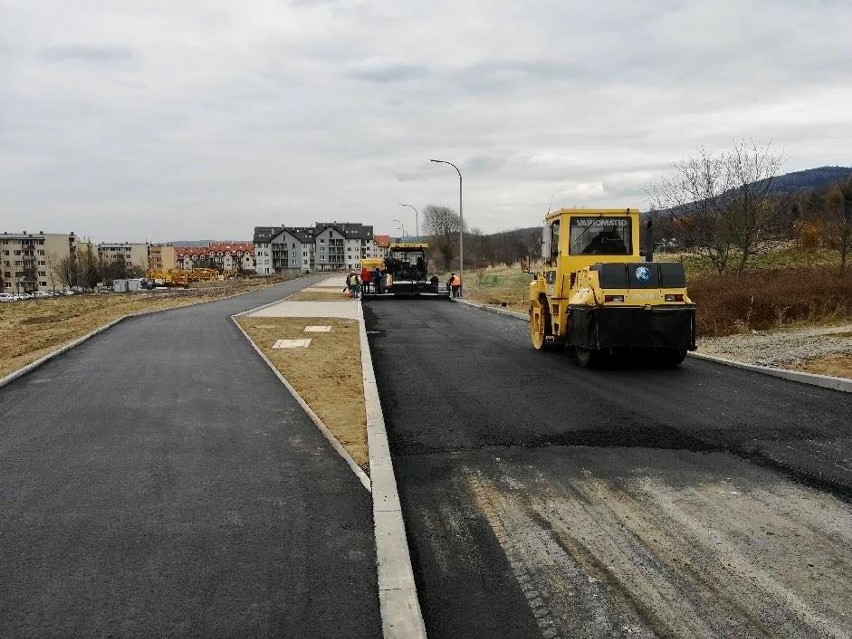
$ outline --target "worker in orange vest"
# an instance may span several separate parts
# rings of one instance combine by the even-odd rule
[[[456,298],[460,297],[461,284],[462,284],[460,276],[459,276],[452,272],[450,280],[451,291],[452,297]]]

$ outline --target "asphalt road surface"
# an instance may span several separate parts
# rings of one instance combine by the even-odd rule
[[[348,466],[334,451],[229,319],[230,314],[281,298],[308,284],[305,280],[226,300],[127,320],[0,390],[0,637],[195,636],[377,637],[381,635],[370,497]]]
[[[852,637],[852,399],[850,395],[692,359],[675,370],[623,365],[607,370],[582,370],[565,355],[533,351],[525,322],[445,301],[427,300],[370,300],[364,304],[368,333],[399,485],[424,619],[429,637]]]

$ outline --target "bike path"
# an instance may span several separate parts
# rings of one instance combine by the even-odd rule
[[[308,284],[304,280],[221,301],[126,320],[0,390],[0,636],[342,636],[381,636],[370,495],[228,318],[232,314],[281,299]]]

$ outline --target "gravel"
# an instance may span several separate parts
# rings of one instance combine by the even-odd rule
[[[750,333],[722,337],[702,338],[698,339],[698,352],[713,355],[751,364],[784,368],[793,367],[815,358],[836,355],[852,355],[852,323],[842,326],[820,327],[772,332],[754,331]]]

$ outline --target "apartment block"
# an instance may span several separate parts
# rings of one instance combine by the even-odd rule
[[[169,244],[161,245],[156,244],[149,247],[149,258],[148,269],[165,270],[173,269],[177,267],[176,256],[176,247]]]
[[[149,251],[150,245],[147,243],[126,243],[102,243],[98,244],[97,249],[98,255],[102,263],[106,265],[119,262],[123,262],[128,266],[135,266],[145,270],[149,267]]]
[[[76,237],[74,233],[64,234],[40,233],[24,233],[19,234],[4,232],[0,235],[0,290],[6,293],[44,291],[63,288],[63,283],[58,270],[66,257],[68,266],[72,268],[76,258]]]
[[[192,247],[175,247],[175,257],[176,267],[187,270],[194,268],[214,268],[224,271],[237,271],[252,272],[256,270],[255,257],[254,253],[255,245],[250,242],[212,242],[208,246]]]
[[[373,227],[356,222],[317,222],[313,227],[255,227],[254,245],[258,274],[267,275],[289,271],[336,271],[360,268],[361,260],[367,257],[380,257],[386,254],[388,248],[378,245],[373,235]]]

